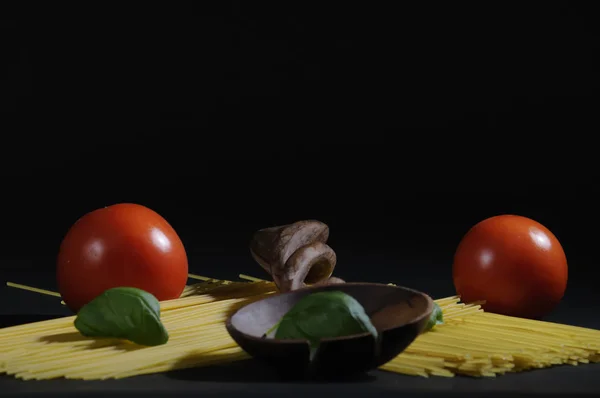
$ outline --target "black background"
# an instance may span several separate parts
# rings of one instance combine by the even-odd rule
[[[599,304],[595,286],[598,186],[595,136],[598,130],[598,29],[590,5],[555,2],[525,3],[399,5],[334,3],[326,5],[226,2],[212,4],[181,2],[172,8],[38,10],[0,19],[0,135],[1,216],[1,278],[54,290],[54,262],[62,237],[77,218],[94,209],[119,202],[137,202],[158,211],[175,227],[187,248],[191,273],[231,279],[239,273],[263,275],[246,249],[252,232],[260,228],[314,217],[331,225],[330,244],[338,254],[337,274],[348,280],[395,282],[439,296],[454,294],[450,268],[456,245],[471,226],[489,216],[508,213],[532,217],[557,234],[569,259],[569,286],[564,302],[552,319],[600,328],[589,312]],[[1,287],[2,313],[59,313],[64,310],[45,297]]]

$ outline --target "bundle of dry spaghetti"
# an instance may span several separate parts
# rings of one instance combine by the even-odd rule
[[[0,329],[0,371],[25,380],[54,378],[95,379],[121,378],[184,368],[226,363],[248,358],[227,333],[224,322],[232,312],[251,301],[257,300],[275,292],[273,283],[246,277],[250,282],[230,282],[205,278],[205,282],[187,287],[181,298],[161,303],[161,318],[171,337],[166,345],[151,347],[141,347],[125,341],[112,339],[95,339],[82,337],[73,326],[74,316]],[[473,376],[493,376],[504,373],[563,364],[576,364],[600,361],[600,331],[559,324],[508,317],[484,312],[478,305],[460,303],[458,296],[435,300],[443,310],[445,323],[422,335],[404,352],[382,367],[383,370],[410,375],[451,377],[457,374]]]

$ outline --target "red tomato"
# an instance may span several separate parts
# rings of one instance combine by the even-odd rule
[[[531,219],[513,215],[502,215],[489,218],[472,227],[461,241],[454,256],[453,277],[456,290],[464,302],[485,300],[484,309],[488,311],[513,316],[528,318],[540,318],[550,312],[561,300],[566,289],[568,270],[566,257],[562,247],[557,239],[546,227]]]
[[[57,276],[59,291],[67,306],[76,312],[84,305],[108,289],[116,287],[133,287],[142,289],[152,294],[159,300],[179,298],[187,282],[188,264],[185,249],[175,230],[160,215],[146,207],[135,204],[117,204],[90,212],[78,220],[70,229],[61,244],[57,264]]]

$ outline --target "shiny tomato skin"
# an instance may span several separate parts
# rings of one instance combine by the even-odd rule
[[[185,249],[178,235],[166,220],[149,208],[135,204],[123,203],[95,210],[83,216],[68,231],[61,244],[57,261],[57,280],[60,294],[68,307],[74,312],[106,290],[115,287],[133,287],[142,289],[152,294],[159,300],[165,300],[178,298],[186,285],[188,272],[188,263]]]
[[[455,253],[453,265],[453,278],[455,287],[463,302],[486,301],[483,307],[486,311],[518,317],[539,319],[553,310],[563,297],[567,285],[568,273],[567,260],[563,249],[556,236],[540,223],[525,217],[513,215],[499,215],[482,221],[471,228],[461,241]]]

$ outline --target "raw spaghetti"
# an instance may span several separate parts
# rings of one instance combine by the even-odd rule
[[[242,275],[245,282],[226,281],[190,275],[203,282],[186,287],[180,299],[161,302],[161,318],[170,335],[169,343],[161,346],[142,347],[123,340],[84,338],[73,326],[74,316],[0,329],[0,371],[24,380],[62,378],[93,380],[98,379],[121,378],[185,368],[227,363],[249,358],[227,334],[224,322],[233,311],[248,303],[262,298],[277,291],[273,283]],[[420,336],[401,354],[380,368],[385,371],[425,377],[432,376],[452,377],[458,374],[481,377],[565,364],[573,365],[600,361],[600,331],[560,324],[509,317],[485,312],[476,304],[461,303],[458,296],[435,300],[443,310],[445,323]],[[56,293],[12,285],[41,293],[56,295]]]

